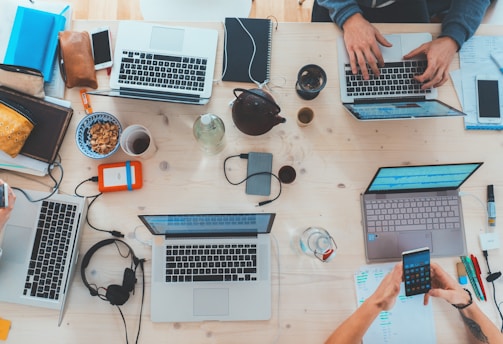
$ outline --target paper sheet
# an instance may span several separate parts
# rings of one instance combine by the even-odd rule
[[[496,52],[503,53],[503,36],[472,36],[463,46],[459,52],[460,58],[460,70],[451,72],[451,76],[464,111],[467,115],[464,119],[466,129],[493,130],[503,130],[503,123],[499,124],[482,124],[477,121],[477,107],[475,80],[476,75],[484,75],[499,76],[500,86],[500,99],[503,99],[503,75],[490,57],[490,52]],[[500,102],[500,112],[503,112],[503,102]]]
[[[392,310],[381,312],[372,324],[366,333],[363,339],[363,344],[391,344],[414,343],[436,343],[435,327],[431,303],[427,306],[423,306],[423,295],[417,295],[410,297],[405,297],[404,286],[402,282],[400,293]],[[358,306],[360,306],[376,289],[386,274],[390,272],[395,264],[391,263],[388,264],[375,264],[363,266],[354,274]]]

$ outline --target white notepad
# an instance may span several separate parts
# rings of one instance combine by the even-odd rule
[[[431,302],[426,306],[423,305],[423,295],[417,295],[409,297],[405,296],[403,282],[394,307],[390,310],[381,312],[371,325],[364,336],[363,341],[364,344],[394,344],[409,343],[413,339],[419,343],[436,343],[436,339],[435,326]],[[358,307],[375,291],[385,275],[393,269],[395,263],[387,263],[385,264],[376,264],[363,266],[354,274]]]

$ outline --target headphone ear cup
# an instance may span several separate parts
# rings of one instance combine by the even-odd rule
[[[135,271],[130,268],[126,268],[124,272],[122,287],[125,291],[130,292],[132,292],[136,283]]]
[[[116,285],[111,285],[107,288],[105,296],[108,301],[113,305],[121,306],[122,305],[129,299],[129,292],[125,290],[122,286]]]

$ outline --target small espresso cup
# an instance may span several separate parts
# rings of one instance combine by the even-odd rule
[[[120,143],[121,147],[125,153],[131,156],[140,158],[147,159],[153,156],[157,149],[156,145],[150,132],[147,128],[143,126],[138,124],[134,124],[127,127],[122,133],[120,139]]]
[[[303,107],[298,111],[297,116],[297,124],[302,127],[303,127],[307,126],[311,124],[314,118],[314,112],[311,108],[307,107]]]

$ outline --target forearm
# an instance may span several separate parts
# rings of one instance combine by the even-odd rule
[[[477,29],[480,24],[490,2],[489,0],[454,0],[442,23],[442,29],[441,36],[451,37],[457,44],[460,49],[463,43],[471,37]]]
[[[333,332],[326,342],[326,344],[348,344],[353,343],[357,344],[361,343],[363,336],[374,320],[378,316],[382,309],[370,298],[369,298],[348,318]]]
[[[359,6],[356,0],[316,0],[320,6],[325,7],[329,11],[329,15],[333,22],[335,23],[342,29],[343,25],[348,18],[357,13],[363,13]]]
[[[503,343],[503,335],[487,316],[482,311],[475,303],[459,311],[472,343],[491,343],[489,344]]]

